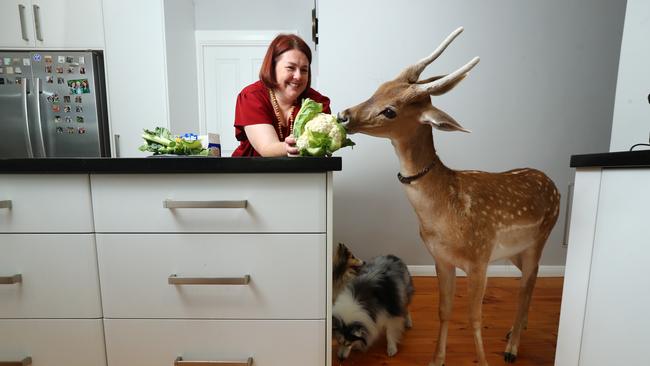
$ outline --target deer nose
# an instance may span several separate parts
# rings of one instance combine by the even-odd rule
[[[338,122],[344,124],[348,122],[348,119],[346,113],[345,115],[345,110],[344,112],[340,112],[337,114],[337,118]]]

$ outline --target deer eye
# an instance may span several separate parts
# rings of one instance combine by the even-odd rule
[[[379,113],[387,118],[391,119],[395,118],[397,114],[396,113],[393,109],[389,108],[386,108]]]

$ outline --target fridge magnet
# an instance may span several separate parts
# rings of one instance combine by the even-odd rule
[[[56,73],[61,74],[63,74],[64,70],[63,67],[56,67]]]
[[[3,74],[4,72],[4,68],[2,67],[0,67],[0,74]]]
[[[42,58],[41,54],[37,53],[33,55],[33,61],[36,62],[41,62]]]
[[[65,105],[64,108],[64,112],[66,113],[70,113],[71,111],[71,107],[69,105]]]
[[[56,113],[59,113],[60,111],[60,105],[56,104],[54,105],[52,105],[52,111]]]
[[[85,68],[86,67],[80,67],[79,72],[81,73],[79,74],[84,74],[86,73]]]
[[[45,57],[44,55],[44,60],[46,64],[51,64],[53,63],[53,59],[52,56],[46,55]]]
[[[15,73],[18,74],[22,74],[22,69],[19,67],[15,67],[14,70]]]
[[[46,76],[46,83],[53,83],[53,77],[51,76]]]
[[[30,59],[28,58],[23,58],[23,66],[30,66],[31,64]]]
[[[85,134],[86,132],[86,128],[81,127],[79,128],[78,129],[78,133],[81,134]]]
[[[8,78],[6,80],[7,85],[13,85],[13,80]]]
[[[82,113],[83,111],[83,110],[82,106],[78,105],[77,105],[75,109],[76,112],[78,113]]]
[[[52,73],[52,66],[46,66],[45,71],[46,69],[46,73]]]
[[[75,132],[75,128],[73,127],[67,127],[66,130],[68,134],[74,134]]]
[[[64,103],[70,103],[71,98],[69,97],[71,96],[67,95],[65,96],[64,97]]]
[[[75,103],[82,103],[82,97],[80,96],[75,96]]]
[[[11,58],[7,57],[5,57],[4,59],[4,63],[7,67],[8,66],[12,64]]]
[[[74,63],[74,58],[71,56],[66,56],[65,58],[65,62],[68,63]]]
[[[65,63],[65,56],[58,56],[58,63],[63,64],[61,63]]]
[[[89,85],[87,79],[79,79],[75,80],[68,80],[68,85],[70,88],[70,93],[73,94],[81,94],[90,93]]]
[[[67,116],[65,118],[65,122],[68,123],[72,123],[72,121],[71,117]]]
[[[65,81],[63,77],[57,77],[57,84],[65,84]]]
[[[57,134],[63,134],[64,130],[63,127],[56,127],[56,130]]]
[[[5,83],[5,79],[4,78],[0,78],[0,85],[4,85]]]
[[[3,63],[3,58],[0,58],[0,66],[3,66],[4,62]]]
[[[61,116],[58,115],[54,117],[54,122],[57,123],[61,123],[62,119],[61,121]]]
[[[67,73],[71,74],[75,72],[74,67],[69,67],[68,66]]]
[[[58,104],[60,101],[59,95],[55,93],[47,96],[47,101],[54,104]]]
[[[85,64],[85,56],[79,56],[78,61],[79,64]]]
[[[76,122],[80,123],[84,123],[84,119],[83,116],[76,116]]]
[[[17,57],[15,57],[14,59],[13,57],[13,62],[14,64],[19,65],[21,61],[21,59]]]
[[[14,70],[12,66],[6,66],[5,68],[5,72],[8,76],[9,75],[14,73]]]
[[[17,85],[22,85],[22,78],[18,77],[16,77],[15,81]]]

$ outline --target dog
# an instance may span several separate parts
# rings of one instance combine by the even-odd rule
[[[332,302],[334,303],[340,293],[348,282],[357,276],[358,271],[364,263],[363,261],[355,257],[347,247],[343,243],[339,243],[333,257],[333,289]]]
[[[408,308],[414,291],[409,271],[403,261],[394,255],[375,257],[363,266],[359,271],[358,275],[350,281],[339,295],[333,307],[333,334],[338,343],[337,357],[341,363],[347,359],[352,349],[366,351],[378,338],[385,329],[387,342],[387,355],[393,357],[397,352],[397,345],[400,340],[405,328],[412,328],[412,321]]]

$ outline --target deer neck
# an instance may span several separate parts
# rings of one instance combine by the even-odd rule
[[[415,175],[423,171],[423,169],[430,168],[427,174],[418,179],[418,181],[428,179],[432,176],[439,176],[450,171],[440,160],[435,150],[431,128],[427,125],[419,125],[413,132],[406,135],[390,138],[400,162],[400,171],[401,175],[406,177]]]

